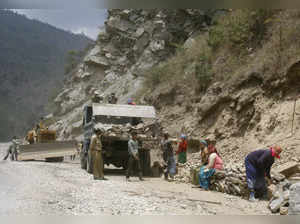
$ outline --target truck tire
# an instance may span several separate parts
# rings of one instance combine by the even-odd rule
[[[80,155],[80,159],[81,169],[82,169],[86,170],[87,168],[87,159],[85,155],[83,154],[85,153],[81,153]]]
[[[56,157],[55,160],[56,158],[56,162],[63,162],[64,161],[64,157]]]
[[[93,173],[93,169],[91,155],[92,154],[88,153],[86,161],[87,161],[87,168],[86,168],[88,173],[92,174]]]
[[[51,158],[46,158],[45,161],[48,162],[63,162],[64,158],[65,157],[53,157]]]
[[[129,169],[128,168],[128,162],[129,161],[125,160],[123,162],[122,168],[125,170]]]
[[[151,160],[150,151],[148,150],[144,150],[143,155],[142,167],[143,175],[146,176],[150,176],[151,174]]]

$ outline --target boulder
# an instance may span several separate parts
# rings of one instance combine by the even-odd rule
[[[85,63],[87,64],[91,64],[105,67],[109,66],[109,64],[108,60],[104,57],[100,56],[88,55],[84,60]]]
[[[280,215],[288,215],[288,207],[281,207],[280,210]]]
[[[284,164],[279,166],[275,169],[275,172],[282,174],[286,177],[288,177],[294,174],[294,173],[298,173],[299,171],[298,163],[296,162],[288,162]]]
[[[280,208],[283,204],[284,203],[284,199],[282,195],[280,195],[280,197],[273,200],[272,199],[269,205],[269,207],[272,213],[277,213],[280,209]]]
[[[285,178],[285,176],[283,174],[275,172],[272,172],[272,178],[277,182],[283,181]]]
[[[269,200],[273,198],[275,194],[276,190],[276,186],[273,184],[269,186],[268,185],[267,192],[267,196]]]
[[[288,213],[290,215],[300,215],[300,183],[295,183],[297,184],[293,184],[290,188],[289,204]]]

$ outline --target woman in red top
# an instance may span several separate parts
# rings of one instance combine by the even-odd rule
[[[208,160],[208,164],[206,166],[202,166],[200,169],[199,176],[199,183],[200,187],[206,190],[210,189],[209,188],[211,175],[212,176],[213,176],[216,170],[223,170],[223,162],[219,154],[216,149],[213,145],[209,145],[208,148],[209,156]]]
[[[178,162],[183,164],[187,161],[187,157],[186,153],[187,149],[187,142],[186,137],[185,135],[181,135],[181,141],[178,146],[178,151],[177,149],[176,153],[178,156]]]

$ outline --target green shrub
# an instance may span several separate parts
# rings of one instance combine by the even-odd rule
[[[145,73],[145,79],[144,83],[148,88],[153,89],[158,85],[160,84],[164,75],[164,65],[159,65],[152,68]]]
[[[272,17],[276,11],[272,10],[261,9],[257,10],[250,10],[235,10],[231,13],[222,17],[218,20],[217,24],[210,29],[209,34],[208,45],[215,50],[227,44],[234,50],[242,51],[249,47],[253,48],[260,44],[263,39],[264,39],[267,32],[267,28],[269,24],[265,22]]]
[[[210,29],[209,32],[208,45],[214,50],[218,49],[224,41],[225,39],[225,35],[224,26],[222,26],[218,25],[220,26],[215,26]]]
[[[206,55],[204,52],[201,56],[200,54],[199,60],[196,65],[195,69],[195,73],[198,83],[198,89],[199,91],[203,91],[207,89],[208,86],[212,80],[213,77],[212,66],[210,59],[211,59],[210,55]]]

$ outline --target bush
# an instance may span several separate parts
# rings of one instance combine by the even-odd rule
[[[224,41],[225,40],[225,36],[224,26],[218,25],[219,26],[215,26],[209,30],[209,36],[208,41],[207,41],[209,46],[214,50],[218,49]]]
[[[268,23],[265,22],[272,17],[276,11],[272,10],[258,9],[260,10],[236,10],[229,14],[222,17],[218,20],[217,25],[210,29],[209,34],[208,45],[212,47],[215,50],[227,44],[234,50],[242,51],[249,47],[255,48],[256,46],[261,44],[262,40],[264,39],[267,32]]]
[[[199,58],[200,59],[197,63],[195,69],[195,73],[198,83],[198,90],[201,91],[205,91],[212,80],[213,76],[212,67],[210,59],[211,58],[210,55],[206,55],[204,52]]]
[[[164,65],[159,65],[152,68],[145,73],[145,79],[144,83],[148,88],[153,89],[158,85],[161,83],[163,75],[164,75]]]

